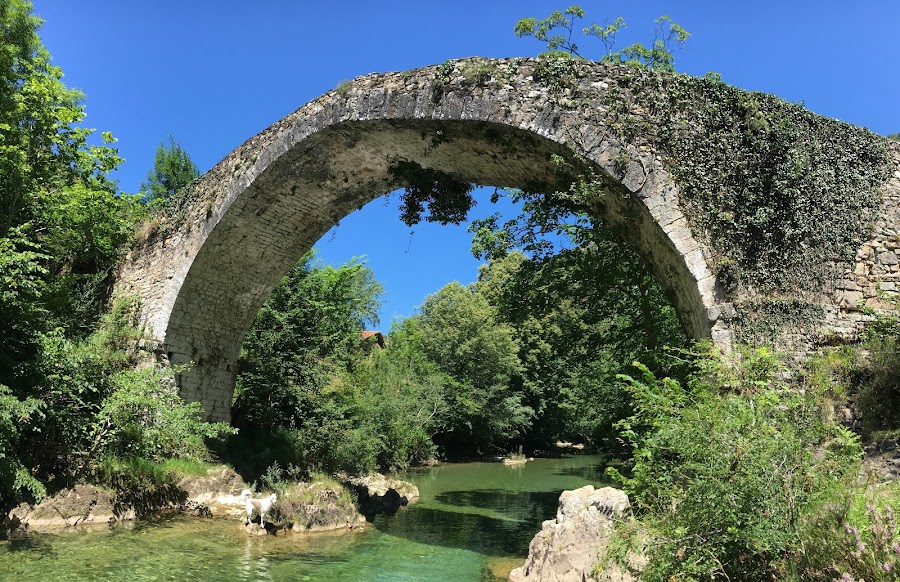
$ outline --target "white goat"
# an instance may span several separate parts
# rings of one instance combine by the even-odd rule
[[[246,524],[249,525],[252,521],[253,514],[257,511],[260,515],[260,527],[265,527],[265,517],[266,513],[270,512],[273,506],[277,501],[277,496],[274,492],[265,498],[257,499],[252,498],[252,492],[248,489],[244,489],[239,497],[245,499],[246,516]]]

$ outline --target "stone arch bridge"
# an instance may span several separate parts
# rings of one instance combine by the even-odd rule
[[[900,148],[864,130],[819,117],[786,104],[767,105],[767,99],[727,87],[727,98],[706,100],[703,109],[683,110],[671,104],[680,96],[695,104],[724,84],[585,62],[553,68],[540,61],[471,59],[405,72],[367,75],[345,84],[298,109],[240,146],[139,229],[138,241],[121,264],[115,292],[140,298],[140,315],[148,335],[172,364],[193,363],[178,379],[183,398],[201,402],[209,419],[228,421],[241,341],[269,292],[294,264],[333,224],[373,199],[409,184],[395,170],[399,160],[444,173],[459,181],[509,187],[540,188],[550,196],[573,181],[559,172],[560,162],[585,169],[604,190],[588,203],[592,214],[618,228],[668,292],[687,334],[728,346],[734,341],[771,341],[789,347],[853,338],[865,320],[859,306],[889,307],[879,301],[879,291],[891,292],[898,279],[898,208],[900,204]],[[761,253],[751,248],[733,259],[736,247],[720,244],[732,224],[741,225],[740,204],[726,213],[705,212],[696,170],[708,161],[690,164],[694,143],[706,147],[732,124],[747,135],[773,131],[772,116],[782,109],[798,116],[803,125],[832,134],[833,143],[869,144],[867,179],[856,180],[864,201],[830,209],[836,214],[867,214],[839,253],[821,259],[830,269],[802,285],[790,282],[766,286],[740,277],[740,267]],[[725,110],[730,102],[739,110],[733,122],[709,121],[705,112]],[[838,159],[825,175],[848,175]],[[817,243],[802,239],[794,245],[802,252]],[[786,211],[802,216],[808,209],[799,205]],[[694,141],[684,148],[671,135]]]

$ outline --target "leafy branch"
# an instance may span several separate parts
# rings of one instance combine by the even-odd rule
[[[674,51],[682,49],[690,34],[665,14],[655,20],[654,39],[649,47],[640,42],[634,43],[619,51],[615,51],[616,34],[627,25],[621,16],[611,23],[604,26],[594,23],[582,29],[582,35],[598,38],[605,48],[605,54],[601,57],[600,62],[620,63],[641,68],[669,71],[674,71]],[[538,56],[558,56],[567,54],[574,57],[585,58],[579,51],[579,47],[573,38],[575,33],[575,21],[584,17],[586,13],[579,5],[573,5],[563,12],[555,11],[547,18],[541,19],[530,17],[519,20],[515,26],[514,31],[517,37],[532,37],[546,44],[546,50]]]

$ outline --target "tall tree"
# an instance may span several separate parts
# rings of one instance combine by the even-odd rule
[[[131,236],[134,216],[130,197],[117,196],[116,187],[107,175],[122,161],[112,144],[116,141],[107,131],[102,134],[104,146],[87,145],[92,130],[78,126],[85,116],[81,93],[64,86],[60,69],[52,65],[37,33],[42,20],[33,15],[31,3],[20,0],[0,1],[0,184],[0,242],[5,256],[0,265],[0,312],[0,336],[7,338],[35,337],[36,332],[58,326],[84,334],[98,312],[123,243]],[[27,314],[27,321],[18,320],[15,314]],[[30,350],[17,352],[27,358]],[[0,369],[0,382],[5,372]]]
[[[272,292],[244,340],[232,422],[242,430],[229,448],[240,451],[245,445],[270,451],[272,455],[252,459],[236,458],[231,462],[252,464],[241,469],[260,474],[271,462],[298,463],[305,467],[354,470],[367,464],[375,455],[363,449],[376,441],[360,424],[368,420],[357,414],[358,402],[351,387],[344,390],[341,377],[355,364],[363,350],[361,334],[367,323],[376,323],[382,289],[369,268],[355,260],[337,268],[315,264],[313,251],[301,260]]]
[[[313,401],[335,371],[346,364],[357,351],[365,322],[376,322],[382,289],[370,269],[360,262],[353,261],[337,269],[327,266],[319,267],[314,264],[314,251],[306,254],[273,291],[244,340],[242,353],[243,371],[238,378],[235,422],[239,424],[245,421],[273,426],[296,428],[308,420],[316,405]]]
[[[663,364],[661,346],[683,344],[684,336],[666,297],[635,251],[625,244],[612,227],[592,217],[584,200],[603,190],[602,182],[582,179],[554,197],[517,190],[504,192],[523,207],[521,214],[501,224],[499,214],[472,223],[473,255],[491,260],[479,275],[478,288],[496,308],[501,321],[513,327],[520,341],[521,391],[525,400],[537,413],[528,435],[529,446],[539,447],[557,438],[586,440],[595,443],[611,434],[612,424],[628,413],[628,397],[615,378],[631,361],[642,360],[655,369]]]
[[[171,196],[181,189],[186,187],[199,177],[199,170],[185,150],[170,136],[168,145],[161,141],[155,153],[154,168],[147,173],[147,181],[140,185],[146,202],[160,201]]]
[[[47,335],[83,336],[89,332],[103,305],[111,274],[124,242],[132,235],[136,209],[131,198],[117,195],[116,186],[108,175],[121,161],[110,133],[102,133],[103,145],[88,145],[92,130],[79,126],[85,115],[81,93],[63,85],[61,68],[53,66],[37,34],[42,21],[32,13],[32,4],[23,0],[0,0],[0,339],[0,465],[0,502],[28,491],[36,497],[42,488],[34,476],[47,475],[46,466],[35,460],[49,449],[46,436],[72,427],[53,427],[52,400],[44,388],[49,371],[41,363]],[[61,399],[70,402],[75,399],[69,381],[60,383],[68,391]]]
[[[495,309],[475,286],[465,286],[453,281],[426,299],[417,318],[417,342],[421,352],[453,380],[445,395],[452,412],[444,433],[434,438],[448,452],[457,454],[486,453],[501,450],[523,433],[531,421],[533,410],[523,402],[521,393],[515,390],[514,382],[520,367],[518,356],[519,343],[513,328],[499,320]]]

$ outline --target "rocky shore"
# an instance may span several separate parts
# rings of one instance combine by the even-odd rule
[[[633,582],[632,574],[614,564],[606,564],[601,568],[597,568],[604,561],[616,521],[628,518],[630,505],[627,495],[620,490],[609,487],[597,489],[589,485],[576,490],[564,491],[560,497],[556,518],[543,522],[541,531],[533,538],[525,564],[511,571],[509,578],[510,582]],[[639,570],[643,560],[641,556],[629,556],[629,566]]]
[[[374,473],[366,476],[350,476],[339,474],[338,478],[349,488],[355,491],[360,509],[369,521],[379,513],[394,514],[398,509],[418,500],[420,494],[418,488],[410,483],[396,479],[388,478],[378,473]]]
[[[181,477],[176,483],[160,486],[143,496],[86,484],[80,484],[59,491],[36,505],[22,504],[2,517],[0,528],[13,536],[36,532],[58,531],[68,529],[106,528],[113,524],[164,515],[181,514],[202,517],[230,517],[250,535],[275,534],[281,532],[306,533],[360,528],[378,513],[393,512],[418,498],[419,492],[414,485],[377,474],[360,477],[341,476],[343,483],[332,480],[308,483],[301,482],[287,486],[280,494],[264,524],[260,524],[258,515],[253,523],[245,526],[246,502],[241,493],[248,486],[237,473],[225,466],[210,468],[206,475]]]

